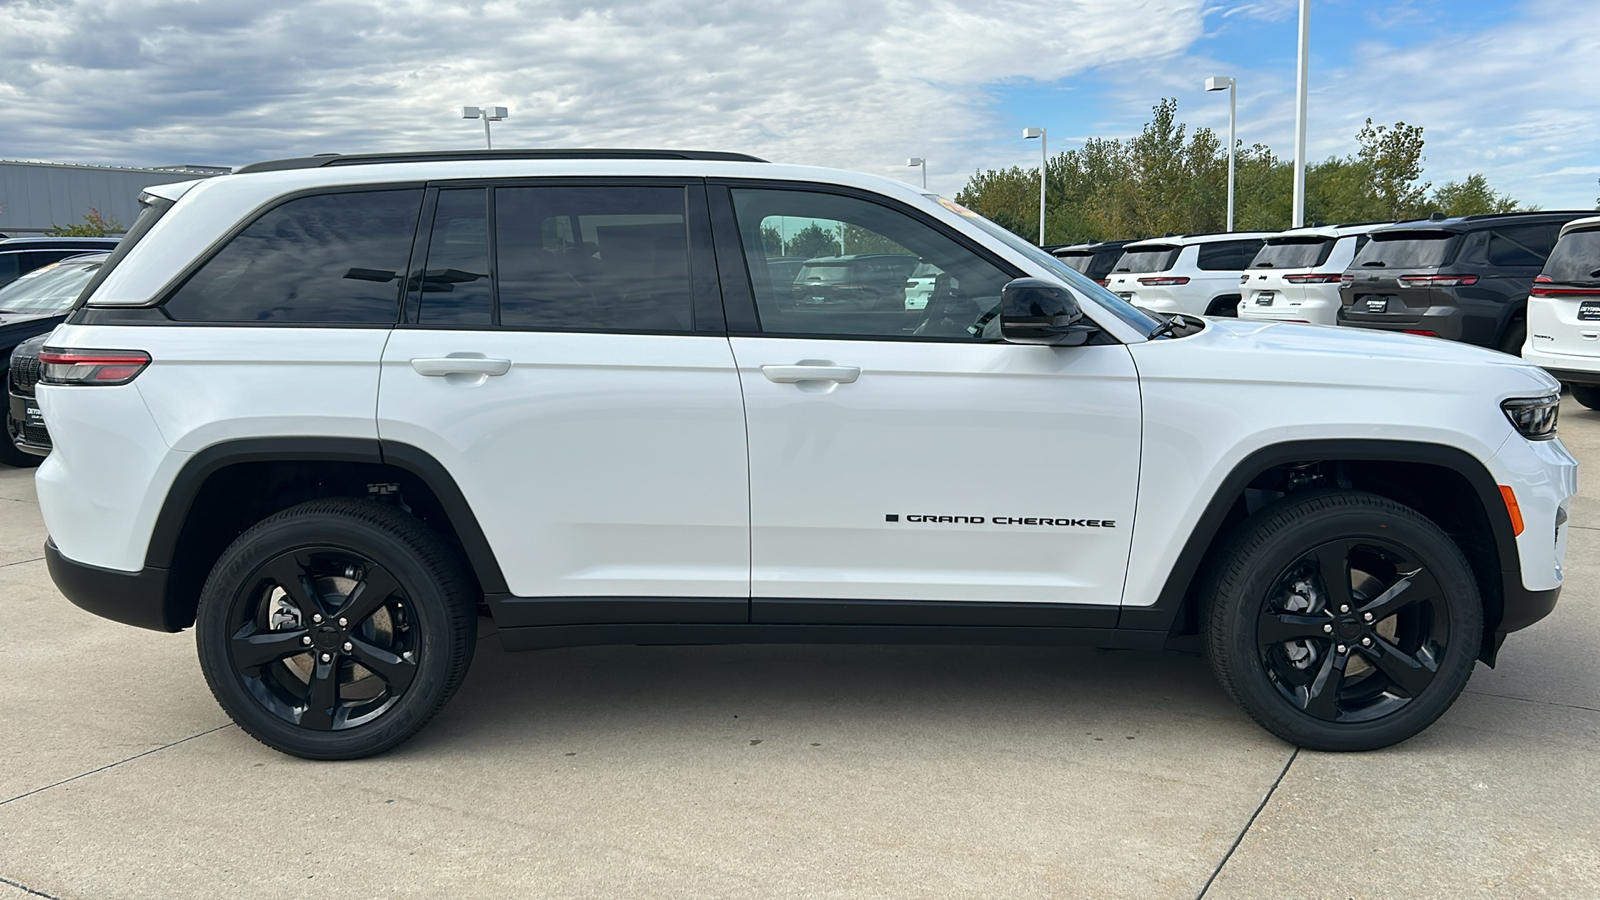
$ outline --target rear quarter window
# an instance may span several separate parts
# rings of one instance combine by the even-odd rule
[[[234,237],[173,293],[164,306],[168,314],[178,321],[293,324],[344,324],[393,325],[399,318],[402,285],[423,196],[421,188],[321,194],[290,200],[267,211]]]
[[[1551,252],[1559,232],[1559,224],[1552,223],[1535,225],[1505,226],[1493,229],[1489,235],[1487,253],[1490,265],[1513,267],[1537,267],[1542,265]]]

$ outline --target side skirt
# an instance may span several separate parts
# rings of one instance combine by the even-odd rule
[[[498,634],[505,651],[535,650],[562,647],[604,645],[813,644],[1027,645],[1036,646],[1088,646],[1125,649],[1164,649],[1167,632],[1071,627],[929,626],[708,624],[606,624],[543,626],[504,628]]]

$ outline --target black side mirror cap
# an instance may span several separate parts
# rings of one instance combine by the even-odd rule
[[[1017,278],[1004,286],[1001,298],[1001,331],[1004,341],[1015,343],[1075,346],[1083,344],[1099,329],[1085,320],[1076,296],[1067,288],[1051,281],[1035,278]]]

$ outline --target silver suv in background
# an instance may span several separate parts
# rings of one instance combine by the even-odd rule
[[[1361,223],[1348,225],[1300,228],[1269,237],[1241,279],[1241,298],[1237,314],[1242,318],[1330,325],[1336,325],[1340,305],[1339,284],[1345,270],[1368,239],[1368,233],[1383,223]]]
[[[1106,286],[1124,300],[1138,307],[1165,313],[1234,317],[1240,298],[1240,277],[1255,257],[1269,233],[1234,233],[1167,236],[1128,244],[1109,277]]]

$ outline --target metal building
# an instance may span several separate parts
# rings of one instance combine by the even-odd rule
[[[179,165],[148,168],[138,168],[0,160],[0,234],[16,236],[50,231],[53,227],[81,224],[91,209],[96,209],[107,219],[114,219],[126,229],[138,215],[137,195],[147,186],[225,174],[231,171],[225,167]]]

